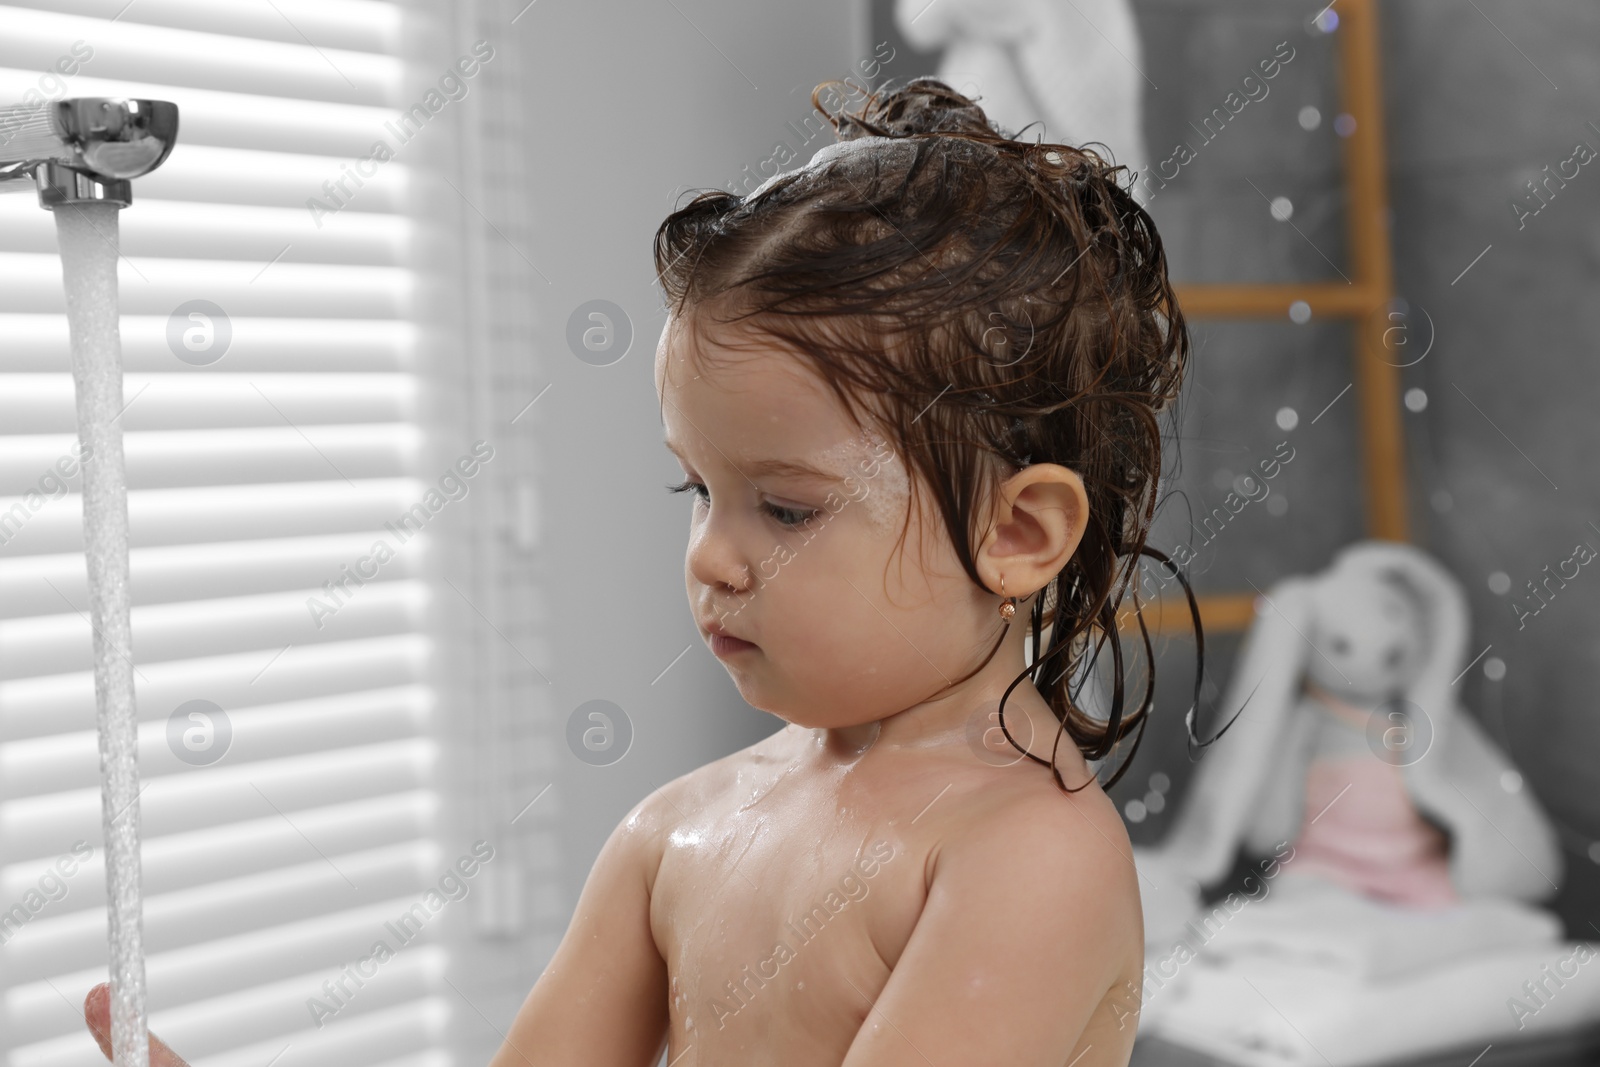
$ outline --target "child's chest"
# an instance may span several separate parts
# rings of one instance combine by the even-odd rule
[[[651,900],[651,927],[668,969],[670,1005],[669,1059],[679,1067],[731,1064],[752,1067],[840,1062],[908,940],[924,903],[925,834],[908,825],[915,814],[886,810],[874,797],[759,766],[739,771],[737,780],[667,834]]]

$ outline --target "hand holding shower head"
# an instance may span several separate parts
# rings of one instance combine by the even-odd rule
[[[171,152],[178,130],[178,108],[174,103],[158,100],[82,97],[35,105],[16,105],[0,109],[0,190],[19,188],[22,179],[34,178],[42,207],[51,208],[62,202],[103,201],[125,206],[131,204],[131,179],[148,173],[161,164]]]

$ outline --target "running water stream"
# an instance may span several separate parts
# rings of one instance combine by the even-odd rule
[[[111,987],[111,1025],[116,1067],[148,1067],[140,880],[137,727],[130,626],[129,552],[127,500],[121,430],[117,423],[123,408],[117,270],[119,205],[105,200],[57,204],[54,210],[66,294],[79,438],[94,460],[83,465],[83,525],[88,576],[102,789],[102,820],[105,844]]]

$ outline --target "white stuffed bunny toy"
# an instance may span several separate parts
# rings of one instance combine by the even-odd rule
[[[1285,579],[1264,594],[1218,712],[1218,723],[1244,713],[1202,756],[1173,829],[1159,848],[1135,851],[1146,914],[1147,964],[1139,1023],[1148,1033],[1243,1064],[1369,1064],[1409,1055],[1569,1031],[1600,1018],[1600,968],[1583,966],[1597,953],[1587,944],[1565,944],[1556,917],[1531,904],[1557,892],[1563,863],[1553,830],[1518,772],[1456,701],[1467,660],[1468,613],[1460,586],[1435,560],[1409,544],[1369,541],[1347,546],[1323,574]],[[1244,879],[1245,888],[1204,908],[1197,893],[1233,872],[1241,850],[1249,857],[1272,856]]]

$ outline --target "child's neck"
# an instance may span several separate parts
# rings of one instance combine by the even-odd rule
[[[850,764],[873,749],[969,747],[986,731],[1003,742],[994,711],[1005,691],[1025,668],[1023,627],[1014,626],[999,649],[977,674],[952,686],[942,686],[920,702],[877,720],[840,727],[810,728],[819,758]],[[1006,697],[1004,724],[1008,733],[1031,752],[1048,760],[1059,724],[1031,680],[1023,680]],[[1060,746],[1065,752],[1072,749],[1069,739]]]
[[[883,720],[875,720],[864,724],[833,728],[822,727],[809,729],[818,755],[833,762],[846,763],[853,762],[876,744],[880,738]]]

